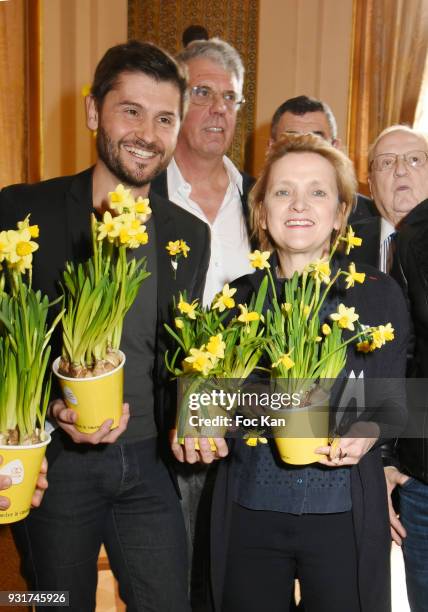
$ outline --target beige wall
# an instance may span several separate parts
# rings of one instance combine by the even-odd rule
[[[260,0],[260,11],[256,113],[256,131],[254,139],[253,171],[256,175],[263,162],[270,118],[278,105],[287,98],[304,93],[323,99],[330,104],[338,120],[339,134],[344,141],[346,133],[352,16],[352,0]],[[96,63],[107,48],[127,38],[127,0],[42,0],[42,26],[44,86],[43,91],[43,153],[42,174],[44,178],[77,172],[94,162],[94,145],[92,136],[85,128],[83,99],[80,92],[83,86],[90,83]]]
[[[93,136],[85,127],[84,102],[81,92],[83,86],[91,83],[95,66],[102,55],[110,46],[125,41],[127,37],[127,0],[42,0],[43,86],[43,103],[42,108],[43,130],[43,145],[42,178],[74,173],[89,166],[94,159]]]
[[[332,108],[337,119],[339,136],[344,141],[346,137],[347,110],[352,23],[352,0],[260,0],[260,10],[256,115],[256,126],[253,172],[257,175],[263,162],[266,143],[269,137],[269,123],[275,109],[288,98],[303,94],[314,96],[327,102]]]

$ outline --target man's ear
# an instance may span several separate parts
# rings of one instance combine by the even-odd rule
[[[95,100],[92,95],[88,95],[85,99],[86,115],[86,123],[88,128],[92,131],[96,131],[98,128],[98,118],[99,120],[98,108]]]
[[[340,149],[342,145],[342,143],[341,139],[337,138],[332,140],[332,144],[335,148]]]

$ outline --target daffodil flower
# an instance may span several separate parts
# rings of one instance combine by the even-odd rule
[[[230,289],[229,284],[225,284],[223,287],[222,292],[216,295],[215,300],[212,307],[213,309],[217,309],[221,312],[224,312],[225,309],[229,309],[235,307],[235,301],[233,297],[237,290],[236,288]]]
[[[176,317],[174,321],[175,327],[180,330],[184,328],[184,323],[182,318],[178,317]]]
[[[181,252],[185,258],[187,258],[190,248],[184,240],[180,240],[180,248]]]
[[[276,362],[272,364],[272,368],[276,368],[281,365],[282,366],[287,370],[291,369],[295,364],[295,362],[291,359],[290,354],[290,352],[282,355],[280,357]]]
[[[351,226],[348,226],[346,236],[341,238],[341,240],[345,241],[347,244],[346,249],[345,251],[348,256],[351,250],[351,249],[355,247],[356,246],[361,246],[362,242],[362,239],[356,236]]]
[[[380,348],[388,341],[392,341],[394,338],[394,330],[390,322],[385,326],[380,324],[372,333],[372,344],[374,348]]]
[[[328,259],[322,258],[324,259],[319,259],[312,263],[308,265],[306,269],[308,273],[309,273],[319,282],[323,282],[327,285],[330,281],[331,270]]]
[[[190,319],[196,319],[196,309],[198,302],[198,300],[194,300],[191,304],[183,300],[182,296],[180,294],[180,300],[177,306],[177,307],[182,314],[186,314]]]
[[[148,234],[145,230],[145,226],[143,225],[138,232],[134,233],[128,233],[128,240],[126,244],[128,248],[135,249],[143,245],[148,243]]]
[[[149,199],[147,198],[143,199],[140,195],[135,202],[134,207],[134,211],[141,223],[146,223],[148,220],[152,212],[152,210],[149,205]]]
[[[175,241],[169,241],[166,249],[171,257],[171,265],[174,271],[174,278],[176,278],[176,272],[178,268],[178,260],[182,254],[184,258],[187,258],[190,248],[184,240],[180,239]]]
[[[7,232],[5,231],[1,231],[0,234],[0,262],[1,262],[6,259],[9,251],[11,247],[11,245],[7,237]]]
[[[224,352],[226,345],[222,338],[222,334],[218,334],[218,335],[210,337],[209,341],[206,348],[208,352],[212,355],[217,358],[224,358]]]
[[[270,251],[265,251],[261,252],[260,250],[255,250],[254,252],[249,254],[250,265],[256,269],[263,269],[270,268],[270,264],[269,264],[268,260],[270,256]]]
[[[11,267],[22,273],[26,270],[32,268],[32,253],[39,248],[38,244],[31,240],[31,233],[28,227],[21,230],[10,230],[6,232],[6,236],[8,244],[7,248],[8,252],[6,258]]]
[[[39,236],[39,226],[37,225],[30,225],[29,219],[30,217],[29,215],[22,221],[18,222],[17,226],[19,230],[27,229],[31,232],[30,233],[31,238],[38,238]]]
[[[257,321],[261,319],[261,316],[255,311],[250,311],[249,313],[247,306],[245,305],[239,304],[238,306],[242,313],[238,316],[237,320],[248,325],[250,323],[254,321]]]
[[[130,189],[126,189],[122,184],[119,184],[113,192],[109,192],[108,196],[110,208],[116,211],[121,214],[127,209],[133,209],[135,205],[135,202]]]
[[[366,340],[357,343],[356,346],[357,351],[364,353],[368,353],[373,351],[374,349],[370,341]]]
[[[119,235],[122,225],[120,221],[116,217],[112,217],[111,213],[108,211],[106,211],[103,216],[103,221],[97,225],[97,234],[98,232],[97,240],[103,240],[106,236],[110,242],[113,242]]]
[[[210,372],[217,362],[216,358],[205,350],[205,345],[202,345],[200,349],[194,348],[190,348],[190,356],[186,357],[184,360],[186,363],[191,364],[193,370],[202,373],[205,377]]]
[[[175,256],[181,252],[181,248],[179,239],[175,241],[169,241],[167,247],[166,245],[166,249],[171,256]]]
[[[345,281],[346,281],[346,288],[349,289],[349,288],[354,286],[355,282],[362,283],[364,282],[365,278],[365,273],[359,273],[356,271],[355,264],[351,263],[349,266]]]
[[[358,320],[359,316],[355,311],[355,307],[351,307],[347,308],[342,302],[338,308],[338,312],[330,315],[330,318],[335,321],[337,321],[339,327],[343,329],[348,329],[353,332],[355,328],[353,323]]]

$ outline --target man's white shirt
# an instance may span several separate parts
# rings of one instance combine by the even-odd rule
[[[210,223],[198,203],[191,199],[191,185],[185,181],[173,157],[167,169],[168,199],[208,224],[211,231],[211,254],[203,298],[203,304],[210,304],[213,298],[222,288],[224,284],[230,282],[243,275],[255,271],[250,266],[248,256],[250,252],[250,247],[242,205],[241,195],[243,190],[243,183],[241,174],[231,160],[224,156],[223,162],[229,178],[229,184],[222,203],[214,221]]]
[[[389,273],[392,265],[392,261],[393,253],[391,247],[391,238],[396,232],[395,228],[389,221],[382,217],[381,219],[380,234],[379,266],[380,270],[385,273]]]

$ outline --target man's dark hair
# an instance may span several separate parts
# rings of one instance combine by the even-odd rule
[[[271,135],[274,139],[276,129],[283,114],[286,112],[296,115],[302,115],[313,112],[323,112],[326,116],[329,126],[331,134],[333,140],[337,138],[337,123],[330,107],[325,103],[317,99],[303,95],[286,100],[278,107],[273,116],[271,124]]]
[[[208,32],[206,28],[200,25],[191,25],[185,29],[182,35],[182,39],[183,47],[188,47],[186,46],[195,40],[208,40],[209,38]]]
[[[108,50],[97,65],[91,89],[91,93],[100,109],[107,93],[114,88],[120,75],[125,72],[132,73],[142,73],[159,82],[167,82],[175,84],[180,94],[180,118],[183,117],[187,96],[187,80],[185,69],[180,65],[165,51],[150,43],[133,40],[126,43],[117,45]]]

